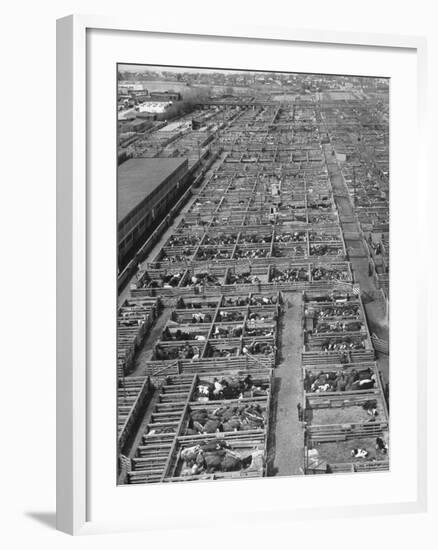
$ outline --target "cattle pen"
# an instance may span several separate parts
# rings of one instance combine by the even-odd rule
[[[163,219],[154,219],[152,234],[146,235],[128,266],[119,275],[117,347],[118,484],[133,484],[256,478],[280,475],[309,475],[389,470],[389,434],[388,381],[382,374],[381,346],[375,349],[378,328],[369,296],[373,296],[374,306],[389,302],[389,244],[386,212],[388,203],[378,191],[387,189],[386,143],[376,129],[385,127],[376,110],[376,97],[383,101],[387,94],[357,85],[361,93],[324,92],[284,94],[258,90],[256,100],[242,94],[217,103],[210,99],[196,103],[192,125],[185,114],[174,124],[160,124],[135,139],[128,153],[135,158],[188,159],[183,195]],[[366,144],[378,141],[377,162],[371,158]],[[373,131],[364,120],[364,113],[373,120]]]

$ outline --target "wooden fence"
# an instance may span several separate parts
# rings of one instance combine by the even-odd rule
[[[374,347],[376,351],[377,351],[384,354],[389,355],[389,342],[385,340],[380,338],[376,335],[373,332],[371,339]]]

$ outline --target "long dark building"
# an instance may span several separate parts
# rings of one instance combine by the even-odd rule
[[[188,161],[184,158],[135,158],[127,161],[118,167],[118,257],[119,267],[122,268],[130,258],[145,234],[159,222],[174,203],[180,192],[180,188],[188,170]]]

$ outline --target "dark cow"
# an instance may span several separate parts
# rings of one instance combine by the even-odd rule
[[[387,454],[388,450],[388,446],[385,442],[381,437],[377,437],[376,440],[376,450],[379,451],[383,454]]]

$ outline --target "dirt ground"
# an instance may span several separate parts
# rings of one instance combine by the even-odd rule
[[[323,460],[329,463],[337,463],[350,462],[352,461],[351,450],[356,448],[365,449],[369,452],[369,454],[366,459],[356,459],[358,462],[363,461],[368,461],[374,459],[381,459],[388,458],[388,455],[384,455],[376,451],[375,446],[375,437],[352,439],[348,441],[326,442],[315,445],[314,448],[318,451],[320,460]]]
[[[348,406],[348,407],[313,409],[306,412],[311,414],[312,419],[311,421],[313,425],[341,424],[358,423],[365,423],[369,421],[371,417],[367,413],[361,406]],[[386,418],[382,404],[378,402],[377,407],[378,415],[376,419],[378,421],[384,421]]]
[[[274,378],[272,392],[271,427],[270,433],[268,463],[268,475],[275,476],[284,476],[302,474],[304,462],[304,444],[303,423],[298,421],[297,405],[302,399],[301,353],[302,349],[301,318],[301,309],[302,297],[300,293],[284,293],[286,303],[284,314],[280,317],[279,338],[279,346],[280,360],[274,372]]]

